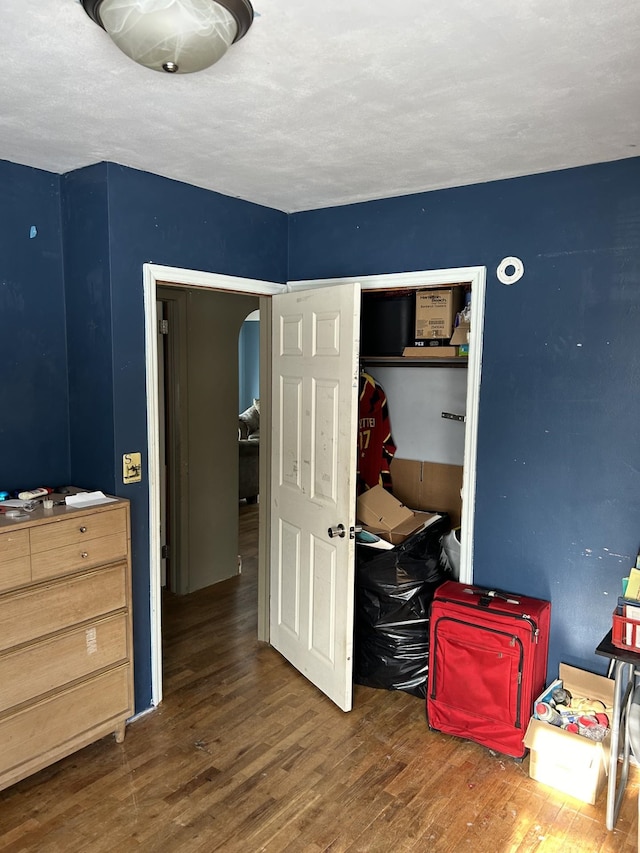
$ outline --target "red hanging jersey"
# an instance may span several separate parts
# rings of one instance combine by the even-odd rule
[[[358,453],[357,491],[358,494],[378,484],[391,491],[391,480],[389,465],[396,451],[391,432],[391,427],[386,396],[383,389],[375,379],[363,371],[360,375],[359,398]]]

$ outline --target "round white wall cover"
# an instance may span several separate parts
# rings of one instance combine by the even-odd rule
[[[497,269],[497,276],[500,282],[506,285],[514,284],[522,278],[524,271],[524,266],[522,261],[516,257],[505,257],[499,265]]]

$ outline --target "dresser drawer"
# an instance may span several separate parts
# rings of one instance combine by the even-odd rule
[[[9,531],[0,534],[0,572],[4,563],[15,561],[18,558],[28,557],[30,552],[29,537],[29,530],[21,529],[23,530]]]
[[[34,582],[64,575],[86,568],[90,568],[126,558],[128,542],[124,531],[99,538],[86,539],[81,542],[31,554],[31,575]]]
[[[29,583],[31,579],[31,573],[29,553],[29,530],[4,531],[0,536],[0,591],[21,586]]]
[[[127,567],[126,562],[100,570],[68,578],[49,584],[43,584],[33,588],[0,595],[0,651],[96,618],[125,607],[127,599],[126,578]]]
[[[57,753],[57,757],[65,753],[65,743],[71,742],[105,722],[126,718],[131,714],[131,698],[129,694],[129,667],[125,665],[100,675],[10,716],[0,719],[0,773],[8,773],[25,763],[43,766],[48,753]]]
[[[31,570],[29,556],[10,561],[0,562],[0,592],[28,584],[31,580]]]
[[[115,616],[100,620],[91,625],[44,640],[0,656],[0,715],[10,708],[42,695],[112,665],[125,661],[129,655],[127,640],[127,616],[123,612]]]
[[[125,507],[121,507],[115,510],[79,515],[75,513],[72,517],[64,518],[32,528],[30,532],[31,555],[38,553],[119,533],[126,535],[127,528]]]

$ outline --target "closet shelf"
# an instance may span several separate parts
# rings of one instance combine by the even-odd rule
[[[420,366],[437,367],[461,367],[466,368],[468,365],[468,357],[464,356],[453,356],[448,358],[434,357],[375,356],[361,356],[359,361],[363,364],[373,364],[393,366],[412,367]]]

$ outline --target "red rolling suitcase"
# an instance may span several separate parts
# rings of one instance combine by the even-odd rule
[[[428,679],[426,707],[429,728],[471,740],[499,752],[521,759],[527,752],[522,740],[532,712],[533,702],[545,687],[551,602],[515,594],[492,591],[453,581],[447,581],[437,588],[431,607]]]

